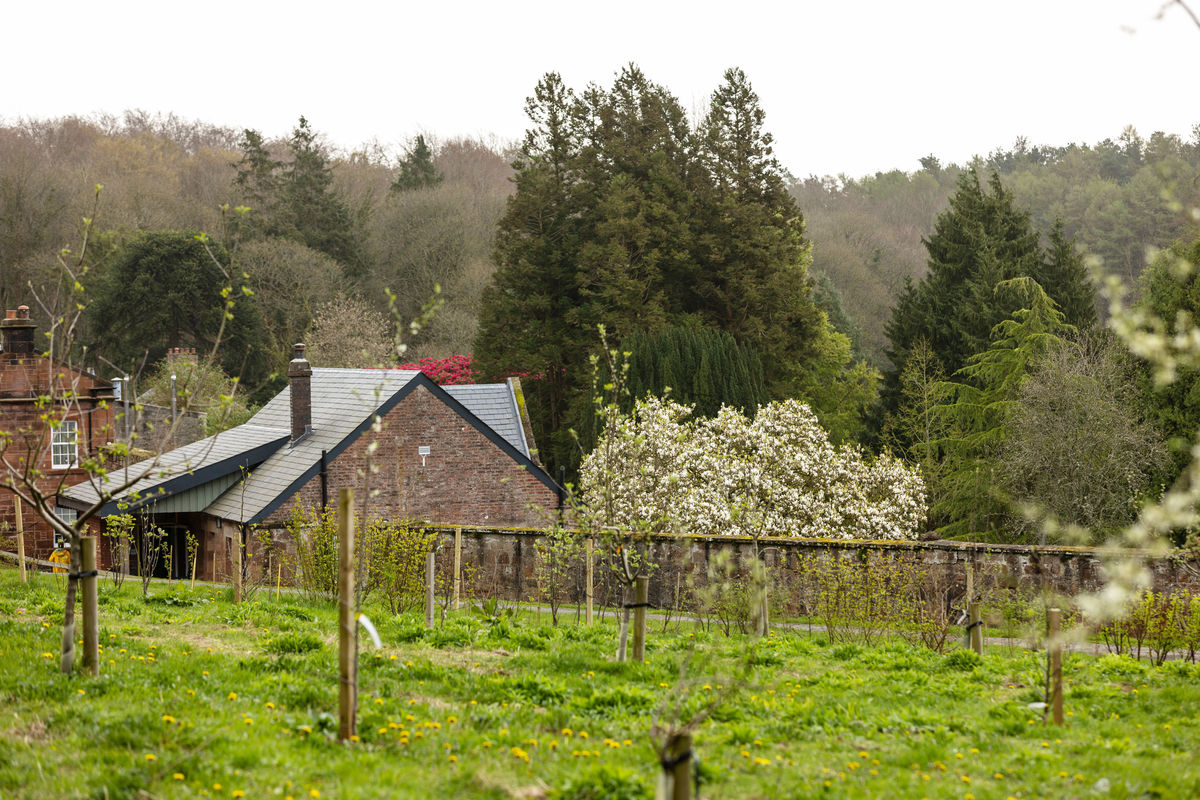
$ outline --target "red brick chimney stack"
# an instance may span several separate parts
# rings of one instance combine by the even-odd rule
[[[34,333],[36,329],[36,323],[30,320],[29,307],[21,304],[16,310],[7,310],[4,321],[0,321],[0,336],[4,357],[9,358],[16,358],[31,357],[34,353]]]
[[[305,345],[297,342],[293,349],[293,359],[289,362],[288,375],[290,381],[291,437],[293,444],[310,431],[312,426],[311,403],[311,381],[312,369],[305,357]]]

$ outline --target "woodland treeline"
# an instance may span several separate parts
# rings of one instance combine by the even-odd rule
[[[568,87],[553,73],[540,81],[528,103],[529,133],[519,144],[421,137],[390,147],[335,148],[303,117],[282,137],[137,111],[114,117],[11,121],[0,126],[0,291],[6,308],[28,302],[40,318],[64,291],[55,253],[78,248],[97,184],[104,184],[90,237],[81,353],[103,373],[130,372],[153,384],[155,367],[169,346],[207,348],[219,324],[219,291],[231,282],[240,298],[218,365],[238,377],[251,405],[278,390],[292,341],[306,340],[316,365],[364,366],[388,357],[389,289],[400,317],[414,318],[440,285],[443,304],[410,343],[410,357],[472,353],[479,379],[523,375],[543,461],[573,470],[590,441],[596,325],[605,324],[610,345],[629,353],[628,384],[635,393],[665,393],[709,416],[724,402],[748,411],[772,399],[799,397],[810,404],[835,441],[889,450],[920,466],[930,487],[931,525],[944,535],[1009,540],[1034,536],[1019,507],[1033,500],[1066,522],[1111,531],[1178,476],[1200,415],[1194,374],[1165,389],[1108,334],[1084,261],[1094,255],[1168,321],[1200,304],[1194,287],[1177,281],[1177,262],[1200,263],[1197,223],[1184,212],[1200,205],[1200,127],[1187,140],[1158,132],[1145,139],[1131,129],[1098,144],[1032,145],[1024,140],[959,166],[921,157],[918,170],[795,180],[773,156],[767,122],[747,76],[731,69],[697,122],[670,92],[631,65],[606,86]]]

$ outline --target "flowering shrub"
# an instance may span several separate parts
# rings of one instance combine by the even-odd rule
[[[422,358],[418,362],[400,364],[397,369],[414,370],[419,370],[439,385],[452,385],[471,384],[475,383],[471,354],[457,354],[440,359],[429,357]]]
[[[604,435],[580,468],[583,499],[601,524],[627,529],[641,524],[657,531],[674,531],[708,535],[786,536],[828,538],[915,539],[926,513],[925,486],[919,474],[887,454],[869,460],[857,447],[833,447],[808,406],[793,399],[761,407],[753,421],[726,406],[712,419],[688,419],[692,409],[657,397],[639,401],[631,415],[608,415]]]

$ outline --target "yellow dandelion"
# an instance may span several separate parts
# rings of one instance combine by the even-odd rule
[[[230,701],[234,701],[236,700],[238,696],[236,692],[230,692],[227,699]]]
[[[147,762],[153,762],[157,760],[157,756],[153,753],[146,753],[144,757]]]
[[[161,721],[168,724],[172,724],[176,722],[176,719],[172,716],[168,714],[164,714],[161,718]]]
[[[173,780],[177,781],[181,781],[185,780],[184,774],[178,772],[174,772],[172,776]]]

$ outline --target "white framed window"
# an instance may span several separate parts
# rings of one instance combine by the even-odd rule
[[[65,523],[69,525],[74,524],[78,516],[78,511],[75,509],[56,505],[54,509],[54,514]]]
[[[51,445],[52,469],[65,469],[74,466],[77,460],[77,451],[78,439],[77,422],[72,420],[60,422],[59,427],[53,430]]]

